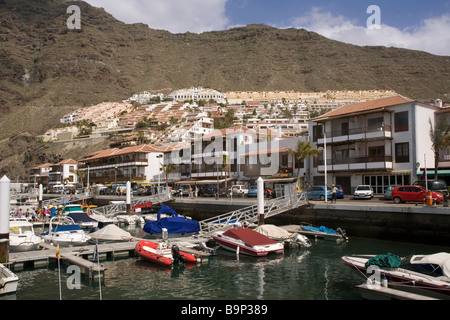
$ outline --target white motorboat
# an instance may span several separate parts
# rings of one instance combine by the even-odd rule
[[[212,234],[212,238],[223,248],[230,251],[238,251],[241,253],[253,256],[265,256],[269,253],[276,253],[280,254],[284,253],[284,245],[266,236],[246,227],[237,227],[239,228],[234,228],[224,231],[219,231]]]
[[[33,223],[24,218],[10,218],[9,239],[10,240],[9,247],[11,252],[22,252],[36,250],[38,246],[43,240],[43,239],[35,234]]]
[[[311,243],[307,237],[298,233],[294,232],[290,232],[280,227],[276,226],[272,224],[264,224],[259,226],[254,230],[272,239],[284,244],[285,248],[304,247],[310,247]]]
[[[64,208],[62,212],[63,215],[71,218],[82,228],[89,229],[96,228],[98,225],[98,221],[91,218],[87,213],[83,211],[82,206],[79,204],[67,204]]]
[[[347,265],[357,270],[360,275],[370,280],[377,280],[374,278],[385,276],[388,281],[389,287],[397,288],[405,291],[439,299],[450,300],[450,254],[443,252],[429,255],[417,255],[401,258],[395,255],[390,254],[374,255],[355,255],[342,257],[342,261]],[[370,272],[367,274],[368,267]],[[375,272],[373,276],[370,275]]]
[[[80,226],[71,218],[67,216],[58,216],[54,217],[50,220],[49,231],[42,234],[44,241],[51,244],[56,245],[58,244],[63,247],[72,246],[77,246],[86,244],[91,238],[88,234],[86,234]]]
[[[18,285],[19,278],[10,270],[2,264],[0,264],[0,296],[3,295],[12,294],[16,293]]]

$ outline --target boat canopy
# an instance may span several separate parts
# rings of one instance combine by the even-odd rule
[[[81,212],[72,212],[74,213],[69,213],[67,216],[73,219],[76,223],[85,222],[97,222],[97,221],[91,218],[87,213]]]
[[[328,228],[324,226],[317,227],[309,226],[305,226],[303,225],[300,227],[306,231],[323,232],[323,233],[332,234],[337,234],[337,232],[335,230]]]
[[[132,235],[128,232],[120,228],[113,224],[110,224],[97,231],[90,233],[91,238],[98,240],[113,241],[128,241],[133,239]]]
[[[278,239],[287,240],[292,238],[297,235],[290,232],[286,230],[271,224],[263,224],[265,225],[258,226],[255,230],[260,233],[264,235],[273,239]]]
[[[149,221],[145,224],[143,228],[144,232],[151,234],[158,234],[162,233],[162,229],[167,229],[169,234],[173,234],[178,233],[183,234],[199,232],[200,228],[199,222],[195,220],[189,220],[183,217],[179,217],[176,211],[167,206],[162,205],[157,215],[157,221]],[[169,213],[175,215],[171,217],[160,218],[161,213]]]
[[[262,245],[276,244],[278,242],[269,238],[266,236],[246,227],[241,227],[235,228],[230,229],[223,233],[224,236],[227,236],[235,239],[244,241],[247,244],[251,246]]]
[[[431,264],[438,265],[441,267],[443,275],[447,277],[448,278],[450,278],[450,255],[449,253],[441,252],[442,253],[438,253],[429,255],[415,255],[411,257],[410,262],[412,264]]]

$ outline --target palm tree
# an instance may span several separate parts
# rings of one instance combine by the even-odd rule
[[[177,165],[170,163],[166,164],[168,165],[162,165],[161,163],[162,169],[163,173],[164,171],[166,183],[166,189],[168,186],[168,175],[174,171],[177,167]]]
[[[433,129],[433,125],[431,119],[429,119],[430,129],[429,134],[431,141],[431,148],[434,153],[435,163],[435,180],[439,179],[438,178],[438,172],[439,156],[440,152],[449,146],[450,146],[450,126],[446,123],[445,119],[442,119],[436,123],[436,125]]]
[[[296,150],[294,150],[290,149],[289,153],[293,154],[298,163],[303,160],[312,157],[317,157],[317,155],[322,151],[313,147],[315,146],[310,142],[298,141]],[[298,168],[297,185],[298,186],[300,179],[300,168]]]

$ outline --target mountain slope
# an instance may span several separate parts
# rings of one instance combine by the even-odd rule
[[[56,124],[64,114],[80,106],[95,104],[104,101],[119,101],[143,90],[153,91],[162,89],[166,93],[179,88],[195,86],[211,87],[221,91],[272,90],[318,91],[327,90],[391,89],[410,98],[425,100],[438,98],[445,99],[449,93],[450,73],[450,57],[435,56],[424,52],[382,47],[359,47],[327,39],[315,33],[296,29],[277,29],[263,25],[254,25],[217,32],[174,34],[160,30],[154,30],[143,24],[126,25],[102,10],[81,1],[53,0],[0,0],[0,128],[0,139],[6,139],[21,132],[28,132],[32,135],[41,134]],[[65,12],[72,3],[81,7],[81,30],[68,30],[66,23],[70,15]]]

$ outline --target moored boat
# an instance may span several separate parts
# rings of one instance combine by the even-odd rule
[[[358,274],[368,278],[367,274],[368,268],[371,274],[375,270],[377,277],[386,277],[390,287],[399,288],[402,290],[423,295],[429,297],[448,300],[450,297],[450,254],[443,252],[429,255],[415,255],[401,258],[390,253],[378,255],[355,255],[342,257],[342,261],[347,265],[358,271]]]
[[[79,224],[81,228],[90,229],[94,228],[98,226],[98,221],[91,218],[87,213],[83,211],[82,206],[78,204],[68,204],[63,208],[62,213],[64,216],[68,216],[73,219],[75,223]]]
[[[168,235],[170,238],[177,237],[183,237],[190,236],[199,232],[200,230],[200,226],[198,221],[186,218],[178,215],[176,211],[167,206],[162,205],[160,210],[158,212],[156,221],[147,221],[143,227],[143,231],[150,237],[162,237],[162,230],[167,228]],[[160,216],[164,214],[170,215],[163,218]]]
[[[309,247],[311,246],[311,243],[307,237],[298,233],[294,232],[290,232],[280,227],[270,224],[264,224],[259,226],[254,230],[272,239],[284,244],[285,248]]]
[[[256,231],[246,227],[237,227],[239,228],[234,228],[224,231],[220,231],[213,233],[211,237],[223,248],[230,251],[238,251],[241,253],[253,256],[265,256],[270,253],[277,253],[279,254],[284,253],[284,245]]]
[[[177,246],[172,246],[172,248],[169,248],[166,242],[156,243],[151,241],[145,240],[141,240],[136,244],[135,251],[138,256],[147,261],[155,263],[159,265],[166,266],[171,266],[175,262],[179,261],[189,263],[197,263],[201,262],[201,258],[189,253],[181,251]]]
[[[326,240],[339,241],[344,241],[348,240],[348,238],[345,231],[338,227],[336,230],[323,226],[318,227],[309,225],[289,225],[287,226],[282,226],[282,228],[291,232],[297,232],[310,238],[317,238]]]
[[[9,294],[13,294],[16,293],[18,285],[19,278],[10,270],[5,266],[2,264],[0,264],[0,296]]]
[[[42,238],[35,234],[34,227],[33,223],[29,222],[24,218],[10,218],[9,239],[9,247],[11,252],[22,252],[36,250],[38,246],[43,240]]]
[[[67,216],[58,216],[54,217],[50,220],[49,231],[42,234],[43,238],[45,242],[50,243],[54,245],[59,245],[63,247],[72,246],[77,246],[85,244],[92,238],[84,232],[79,225],[75,223],[73,219]]]

